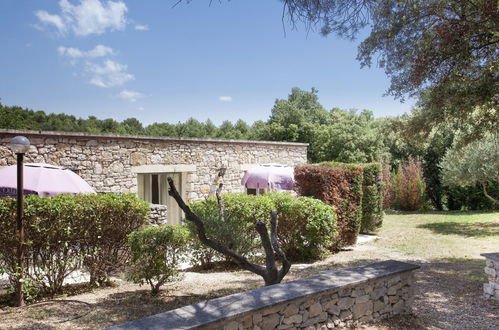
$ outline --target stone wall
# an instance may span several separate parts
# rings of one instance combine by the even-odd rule
[[[491,299],[499,301],[499,253],[488,253],[484,254],[480,254],[486,258],[485,272],[490,283],[485,283],[483,288],[484,292],[484,297],[487,299]]]
[[[15,158],[7,145],[12,137],[20,134],[29,138],[32,145],[26,156],[26,162],[43,162],[66,167],[79,169],[79,173],[97,192],[137,193],[137,171],[145,167],[159,168],[165,171],[190,166],[185,179],[186,185],[185,189],[187,200],[197,200],[207,197],[218,170],[222,166],[227,166],[227,173],[224,180],[225,191],[236,192],[243,192],[244,188],[240,184],[240,179],[249,164],[269,163],[274,162],[292,166],[307,163],[307,144],[274,142],[157,137],[78,133],[22,131],[0,129],[0,166],[15,165]]]
[[[167,207],[166,205],[152,204],[151,205],[149,217],[149,221],[148,225],[151,226],[158,226],[167,224],[168,216],[168,212]]]
[[[410,312],[414,294],[414,271],[420,266],[390,260],[365,266],[337,271],[329,271],[322,275],[265,287],[203,302],[112,327],[110,329],[221,329],[229,330],[250,329],[268,330],[273,329],[323,329],[349,326],[381,319],[395,315]]]

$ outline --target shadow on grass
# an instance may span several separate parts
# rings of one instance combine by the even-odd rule
[[[429,229],[435,233],[439,234],[448,235],[459,235],[467,237],[480,237],[499,236],[499,223],[495,222],[487,222],[465,223],[452,222],[436,222],[418,225],[417,228]]]

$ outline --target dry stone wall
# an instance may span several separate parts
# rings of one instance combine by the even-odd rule
[[[109,329],[208,329],[240,330],[249,329],[264,330],[277,329],[304,329],[311,330],[344,327],[386,318],[399,314],[410,312],[414,297],[414,272],[419,266],[392,260],[344,270],[327,272],[322,275],[270,286],[207,301],[123,324]]]
[[[133,171],[134,167],[149,165],[194,165],[196,170],[186,172],[186,195],[189,200],[198,200],[206,197],[216,176],[218,168],[226,165],[227,171],[224,181],[226,191],[241,192],[245,189],[239,184],[246,165],[274,162],[293,166],[306,163],[307,159],[307,144],[272,142],[156,137],[134,136],[124,136],[108,134],[67,133],[6,130],[2,129],[0,133],[0,167],[15,164],[15,158],[7,145],[12,137],[22,134],[31,140],[30,150],[26,155],[26,162],[43,162],[66,167],[79,169],[79,173],[97,192],[137,193],[137,173]]]
[[[486,258],[486,265],[484,270],[489,281],[488,283],[484,283],[483,289],[485,298],[499,301],[499,253],[487,253],[483,254],[480,254]]]

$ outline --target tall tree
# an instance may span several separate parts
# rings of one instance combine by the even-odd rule
[[[408,96],[419,98],[418,108],[411,127],[414,131],[429,134],[434,126],[444,122],[452,121],[471,125],[472,129],[468,131],[468,140],[479,137],[487,131],[492,131],[499,120],[499,76],[498,72],[499,58],[499,12],[496,0],[409,0],[405,1],[385,0],[283,0],[285,12],[293,23],[301,21],[312,27],[319,27],[324,35],[333,33],[343,37],[354,37],[360,29],[369,25],[371,31],[369,35],[359,46],[358,59],[363,66],[370,66],[374,63],[383,68],[392,81],[387,93],[402,99]]]

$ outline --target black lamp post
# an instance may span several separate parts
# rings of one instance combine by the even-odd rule
[[[30,142],[25,136],[17,136],[10,140],[10,147],[13,153],[17,154],[17,229],[19,240],[17,255],[18,263],[18,273],[15,291],[15,304],[18,306],[24,306],[23,287],[22,281],[24,277],[24,235],[23,212],[24,211],[23,204],[23,158],[25,153],[29,150]]]

